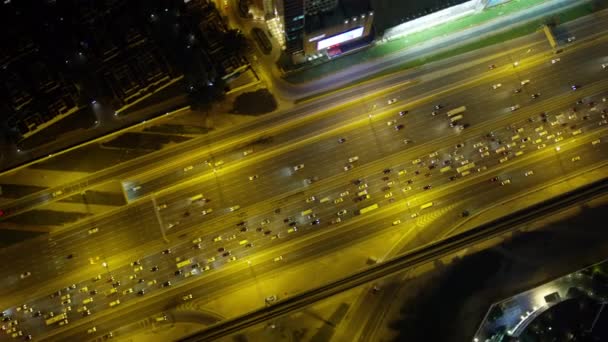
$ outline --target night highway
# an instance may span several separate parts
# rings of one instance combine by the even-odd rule
[[[546,41],[534,36],[524,47],[494,58],[478,53],[468,66],[456,72],[420,71],[401,85],[397,79],[383,87],[395,86],[379,97],[351,101],[337,109],[315,112],[305,116],[276,119],[276,124],[260,131],[257,123],[246,127],[247,133],[214,143],[204,141],[189,153],[176,155],[158,169],[140,165],[127,166],[118,173],[130,205],[79,223],[63,232],[3,250],[3,259],[15,261],[1,265],[3,310],[7,318],[19,320],[19,329],[37,339],[48,337],[53,340],[85,340],[115,332],[127,322],[162,316],[163,311],[193,297],[218,298],[252,281],[251,268],[259,276],[304,263],[388,229],[413,230],[419,241],[430,242],[449,234],[449,226],[430,226],[418,231],[410,227],[438,211],[452,222],[474,214],[491,204],[523,192],[536,185],[552,182],[604,163],[608,152],[608,101],[608,80],[601,64],[606,62],[608,35],[602,34],[597,40],[584,41],[585,34],[598,28],[582,24],[574,30],[580,39],[558,56],[550,54]],[[461,117],[452,126],[448,111],[464,106]],[[49,200],[48,193],[29,200],[28,207]],[[67,309],[66,318],[47,324],[51,311],[57,316]],[[91,175],[92,180],[110,177]],[[2,335],[1,340],[10,340],[10,335]]]

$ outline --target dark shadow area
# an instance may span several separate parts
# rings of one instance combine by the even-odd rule
[[[317,332],[316,334],[311,337],[310,342],[329,342],[334,334],[336,328],[344,318],[346,315],[350,306],[349,304],[345,303],[341,303],[331,316],[325,323]]]
[[[37,226],[58,226],[75,222],[79,220],[92,215],[91,213],[79,212],[67,212],[48,210],[32,210],[9,218],[4,221],[10,224]]]
[[[103,148],[98,145],[90,145],[67,153],[55,156],[52,159],[34,164],[30,168],[68,171],[91,172],[98,171],[144,155],[151,151],[135,150],[107,149]]]
[[[232,113],[248,115],[258,115],[268,113],[276,110],[277,106],[276,98],[266,89],[261,89],[254,92],[247,92],[239,95],[235,100],[233,107]]]
[[[28,138],[22,140],[17,143],[18,148],[22,150],[29,150],[39,148],[46,144],[54,141],[64,135],[80,130],[85,130],[95,125],[96,118],[94,113],[90,107],[86,107],[76,112],[39,132]]]
[[[2,188],[2,193],[1,198],[9,198],[13,199],[23,197],[30,194],[47,189],[44,187],[40,187],[27,185],[9,184],[0,184]]]
[[[132,132],[128,132],[112,140],[102,144],[102,147],[122,149],[140,149],[152,151],[160,150],[165,144],[174,143],[181,143],[190,139],[187,137],[150,134],[145,134]]]
[[[402,291],[407,291],[408,297],[401,307],[401,319],[389,323],[390,328],[397,331],[398,336],[394,341],[470,341],[491,304],[537,286],[601,260],[607,256],[606,247],[608,240],[608,232],[601,223],[605,221],[608,205],[593,209],[583,209],[580,214],[535,231],[527,233],[520,233],[496,246],[461,258],[454,258],[450,264],[440,267],[425,275],[405,281]]]
[[[146,127],[144,130],[145,132],[170,134],[183,134],[200,135],[209,133],[213,129],[201,126],[184,125],[170,124],[161,124],[156,126]]]
[[[122,193],[116,193],[96,191],[87,191],[86,194],[79,194],[71,196],[63,199],[59,202],[80,203],[87,205],[100,205],[121,206],[126,204],[126,201]]]
[[[47,234],[45,233],[28,231],[8,230],[4,230],[0,229],[0,248],[4,248],[20,242],[35,238],[42,234]]]

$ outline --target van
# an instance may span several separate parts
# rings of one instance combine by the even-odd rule
[[[325,197],[321,199],[320,202],[321,203],[325,203],[329,201],[330,200],[329,197]]]

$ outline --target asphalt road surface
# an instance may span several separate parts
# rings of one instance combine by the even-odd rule
[[[203,160],[173,165],[170,173],[155,171],[128,179],[131,188],[140,186],[130,206],[55,236],[46,244],[24,244],[4,253],[4,260],[14,260],[2,266],[3,303],[11,308],[4,312],[19,320],[19,329],[37,338],[54,333],[56,338],[81,340],[108,333],[120,325],[163,311],[168,305],[178,303],[184,294],[219,296],[252,280],[251,269],[259,275],[279,271],[363,239],[383,229],[401,229],[409,223],[446,208],[455,219],[465,209],[473,214],[498,199],[523,191],[531,184],[548,181],[606,159],[605,120],[606,73],[600,68],[607,42],[599,41],[581,42],[566,51],[554,65],[545,51],[519,52],[520,66],[513,67],[513,56],[504,56],[469,67],[462,71],[400,87],[379,98],[354,104],[346,111],[309,118],[285,131],[277,131],[268,147],[243,156],[244,148],[213,158],[208,165]],[[69,324],[46,326],[43,318],[30,316],[37,311],[58,313],[69,305]],[[446,111],[463,105],[467,107],[461,122],[469,125],[463,130],[450,126]],[[450,227],[434,227],[419,233],[420,240],[431,241]],[[175,276],[177,257],[201,263],[193,275],[191,265],[183,266],[183,273]],[[49,294],[74,283],[76,288],[50,299]],[[79,312],[86,297],[94,300],[85,306],[92,314],[86,318]],[[375,203],[380,207],[361,216],[356,212]],[[111,277],[120,282],[116,293],[111,295]],[[137,271],[127,263],[140,259],[142,269]],[[162,243],[160,223],[171,241]],[[24,302],[33,312],[15,311]],[[456,169],[473,164],[465,176]],[[61,296],[70,293],[70,303],[62,304]],[[437,115],[430,115],[437,103],[441,105]],[[207,201],[189,199],[201,193]],[[164,190],[188,179],[191,183]],[[32,272],[26,279],[20,279],[20,272]],[[139,195],[157,193],[155,200]],[[93,325],[99,328],[93,334],[86,333]],[[169,291],[160,285],[171,280]],[[422,204],[433,202],[433,206],[422,210]],[[575,83],[582,87],[574,92],[570,87]],[[192,241],[201,237],[201,249]],[[488,64],[495,64],[498,68],[489,71]],[[170,246],[170,254],[159,252]],[[115,309],[109,304],[121,300]],[[143,297],[136,293],[145,288]],[[99,273],[101,280],[91,279]],[[398,113],[409,110],[402,118]]]

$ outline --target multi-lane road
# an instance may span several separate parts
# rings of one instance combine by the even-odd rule
[[[185,294],[218,296],[251,280],[250,266],[259,274],[275,272],[368,237],[383,229],[403,229],[410,223],[445,207],[455,220],[466,210],[471,215],[493,201],[520,192],[531,185],[550,181],[606,159],[605,121],[606,72],[601,69],[607,44],[603,39],[585,42],[579,34],[579,42],[565,50],[558,63],[534,38],[523,48],[470,62],[464,70],[423,73],[375,98],[363,99],[327,113],[316,113],[282,122],[280,129],[246,133],[239,144],[230,143],[230,148],[219,147],[213,156],[196,152],[159,170],[147,171],[130,165],[121,179],[133,204],[54,236],[48,244],[40,240],[5,251],[4,258],[16,261],[3,267],[3,301],[7,315],[19,320],[19,330],[38,338],[52,334],[56,338],[80,340],[103,335],[130,320],[138,320],[180,302]],[[68,324],[45,326],[43,316],[51,311],[57,314],[69,306]],[[463,130],[450,126],[446,111],[464,105]],[[418,233],[430,242],[450,227],[435,227]],[[198,268],[182,266],[182,274],[175,274],[177,258],[201,264]],[[79,311],[88,297],[94,300],[86,305],[92,315],[85,317]],[[63,290],[59,297],[50,298],[50,294],[73,283],[76,289]],[[379,208],[361,216],[356,211],[374,204]],[[136,271],[129,263],[139,259],[142,269]],[[466,175],[456,169],[474,163]],[[115,281],[121,281],[116,293],[109,293]],[[162,242],[161,224],[170,243]],[[433,206],[422,210],[420,205],[433,202]],[[26,279],[19,279],[22,272],[32,273]],[[70,303],[63,303],[65,294],[70,293]],[[29,311],[15,309],[25,303]],[[272,139],[251,144],[264,136]],[[116,309],[108,306],[120,299]],[[39,310],[42,317],[31,317]],[[97,331],[86,333],[95,325]],[[170,247],[171,253],[160,253]],[[590,29],[581,24],[581,31]],[[161,287],[168,280],[170,287]]]

